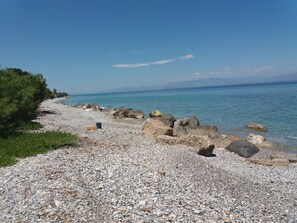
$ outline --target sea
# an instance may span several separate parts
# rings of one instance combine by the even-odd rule
[[[276,143],[281,150],[288,150],[292,152],[297,152],[297,82],[289,83],[269,83],[242,85],[195,88],[145,91],[131,92],[102,93],[94,94],[73,95],[66,100],[66,104],[89,103],[96,103],[104,107],[110,106],[117,107],[123,106],[141,110],[147,115],[153,110],[158,109],[164,114],[173,114],[176,118],[180,118],[188,116],[196,116],[199,120],[201,124],[208,124],[217,126],[222,133],[228,135],[230,134],[244,137],[251,133],[262,135],[269,141]],[[245,127],[248,122],[257,122],[266,126],[269,130],[266,132],[256,132]]]

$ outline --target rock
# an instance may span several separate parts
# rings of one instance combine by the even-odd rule
[[[91,103],[91,108],[95,110],[101,110],[100,106],[95,103],[93,103],[92,105]]]
[[[55,206],[57,207],[59,207],[64,203],[58,200],[54,200]]]
[[[140,110],[133,110],[127,109],[129,110],[124,111],[124,117],[131,118],[140,119],[144,118],[144,113]]]
[[[83,109],[91,109],[92,107],[92,105],[90,104],[85,104],[83,107]]]
[[[113,115],[115,119],[130,118],[140,119],[144,118],[144,113],[142,111],[138,110],[133,110],[132,108],[120,107],[120,108],[116,110],[113,114]]]
[[[247,141],[242,140],[239,140],[231,142],[231,144],[225,148],[227,150],[231,152],[233,152],[241,156],[246,158],[250,157],[255,154],[259,152],[260,150],[253,144]]]
[[[131,108],[121,107],[117,109],[113,114],[113,115],[115,119],[120,119],[125,117],[124,113],[128,111],[126,110],[132,110]]]
[[[177,137],[173,137],[168,135],[159,135],[156,137],[156,141],[157,143],[166,144],[173,145],[177,144]]]
[[[258,131],[268,131],[268,129],[263,125],[259,123],[251,122],[253,123],[249,123],[245,126],[248,128]]]
[[[193,147],[196,149],[197,153],[197,154],[205,156],[211,156],[213,152],[215,146],[212,144],[208,138],[194,134],[186,134],[188,135],[184,135],[177,139],[177,143]]]
[[[199,126],[199,122],[197,118],[194,116],[190,117],[186,117],[182,119],[179,119],[174,122],[173,131],[173,135],[176,136],[181,136],[186,134],[192,129],[197,128],[195,127]]]
[[[167,125],[171,127],[173,127],[175,121],[176,121],[175,117],[171,114],[165,114],[164,116],[163,114],[160,118],[161,122],[162,121]]]
[[[261,145],[265,140],[266,139],[262,136],[261,135],[249,134],[247,138],[246,136],[246,140],[256,145]]]
[[[111,107],[113,106],[109,106],[105,109],[105,113],[106,112],[112,115],[116,112],[116,108]]]
[[[82,108],[86,105],[84,104],[82,104],[80,102],[77,106],[78,108]]]
[[[162,114],[159,110],[155,110],[149,113],[149,117],[153,118],[156,117],[161,117],[162,115]]]
[[[226,138],[231,141],[235,141],[240,140],[242,139],[238,136],[234,135],[228,135]]]
[[[211,125],[201,125],[197,127],[197,128],[207,131],[211,131],[218,132],[218,130],[217,126]]]
[[[150,119],[149,117],[142,125],[142,130],[145,134],[153,137],[157,137],[159,135],[167,135],[172,136],[173,129],[170,127],[166,125],[162,121],[154,119]]]
[[[257,165],[272,166],[288,166],[289,164],[289,160],[287,159],[282,158],[266,159],[258,159],[251,158],[247,159],[247,161]]]
[[[94,109],[92,108],[86,108],[88,109],[84,109],[84,111],[94,111]]]

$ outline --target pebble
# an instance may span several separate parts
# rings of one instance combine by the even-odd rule
[[[210,158],[199,156],[188,147],[180,146],[157,145],[154,141],[140,132],[141,120],[114,120],[103,112],[93,111],[85,112],[80,109],[47,101],[42,104],[42,109],[53,111],[57,114],[48,114],[38,119],[45,126],[45,130],[59,130],[73,133],[81,137],[85,137],[78,148],[67,147],[33,157],[21,159],[15,166],[0,168],[0,223],[13,222],[286,222],[295,223],[297,219],[297,164],[292,163],[287,167],[272,167],[257,166],[246,162],[243,158],[222,149],[215,149],[216,158]],[[86,131],[83,126],[92,125],[98,121],[102,122],[103,130]]]

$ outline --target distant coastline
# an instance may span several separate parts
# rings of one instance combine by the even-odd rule
[[[224,88],[252,86],[257,86],[276,85],[295,84],[297,84],[297,80],[293,80],[295,81],[285,81],[265,82],[256,82],[248,83],[236,84],[216,85],[204,86],[192,87],[172,88],[165,88],[146,90],[134,90],[128,91],[130,90],[124,91],[115,91],[109,90],[111,91],[106,91],[94,93],[87,93],[75,94],[71,94],[70,97],[73,96],[89,96],[96,95],[101,94],[99,95],[109,94],[128,93],[139,93],[146,92],[165,91],[185,90],[198,89],[209,89]]]

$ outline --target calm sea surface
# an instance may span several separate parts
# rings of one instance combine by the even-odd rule
[[[163,113],[171,113],[177,118],[195,115],[199,119],[201,123],[216,125],[224,134],[233,134],[241,136],[245,136],[253,131],[246,129],[245,126],[248,122],[254,121],[262,123],[270,130],[264,133],[256,133],[262,135],[271,141],[276,142],[291,147],[292,150],[297,152],[297,83],[292,83],[288,84],[272,84],[220,87],[216,87],[189,89],[164,90],[140,92],[116,93],[106,93],[71,96],[66,102],[67,104],[84,103],[96,103],[102,106],[106,107],[110,105],[114,107],[124,106],[142,110],[147,115],[151,110],[158,109]]]

